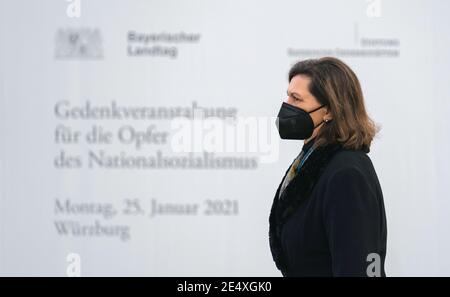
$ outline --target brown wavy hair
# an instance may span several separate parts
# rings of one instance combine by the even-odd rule
[[[368,115],[365,108],[364,99],[360,83],[356,75],[349,66],[337,58],[329,57],[324,57],[319,59],[309,59],[298,62],[292,66],[289,72],[289,83],[294,76],[301,74],[310,78],[309,91],[321,104],[326,105],[332,116],[332,120],[324,124],[319,130],[314,142],[314,146],[321,146],[333,143],[340,143],[345,149],[363,150],[369,153],[371,143],[376,134],[381,129]]]

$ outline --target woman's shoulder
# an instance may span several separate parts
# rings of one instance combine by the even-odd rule
[[[340,149],[336,152],[327,167],[325,171],[326,175],[331,176],[338,172],[342,173],[349,172],[356,172],[365,175],[369,174],[371,175],[375,173],[374,167],[372,162],[370,158],[367,153],[363,150]]]
[[[382,197],[380,184],[375,170],[371,160],[367,153],[361,150],[353,150],[343,149],[336,152],[325,169],[321,181],[321,187],[326,193],[333,194],[330,196],[336,196],[349,195],[350,192],[359,193],[373,193],[378,196]],[[368,199],[370,195],[362,195]],[[358,197],[354,197],[355,199],[359,199]]]

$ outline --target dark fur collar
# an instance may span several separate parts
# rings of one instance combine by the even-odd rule
[[[278,269],[285,275],[287,267],[282,250],[280,238],[282,227],[287,220],[295,211],[302,202],[309,197],[315,185],[329,161],[336,151],[342,148],[340,144],[333,144],[316,148],[308,158],[299,172],[291,181],[285,189],[280,200],[278,197],[282,182],[280,184],[276,192],[272,206],[269,219],[269,239],[272,255]],[[289,167],[282,180],[285,178]]]

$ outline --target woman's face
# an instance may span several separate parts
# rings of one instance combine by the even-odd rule
[[[288,97],[286,103],[290,104],[309,112],[321,106],[317,99],[309,92],[309,84],[311,80],[308,76],[302,75],[295,75],[291,80],[288,87],[287,94]],[[319,124],[326,119],[331,119],[331,115],[329,114],[326,106],[323,107],[309,114],[313,118],[314,126]],[[315,136],[315,134],[312,135]]]

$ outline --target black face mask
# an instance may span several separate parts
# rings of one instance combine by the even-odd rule
[[[324,121],[315,126],[313,121],[310,115],[312,112],[316,111],[325,106],[323,105],[309,112],[295,106],[289,104],[285,102],[283,102],[277,117],[276,122],[280,137],[283,139],[297,139],[301,140],[306,139],[312,136],[314,129],[323,123]]]

